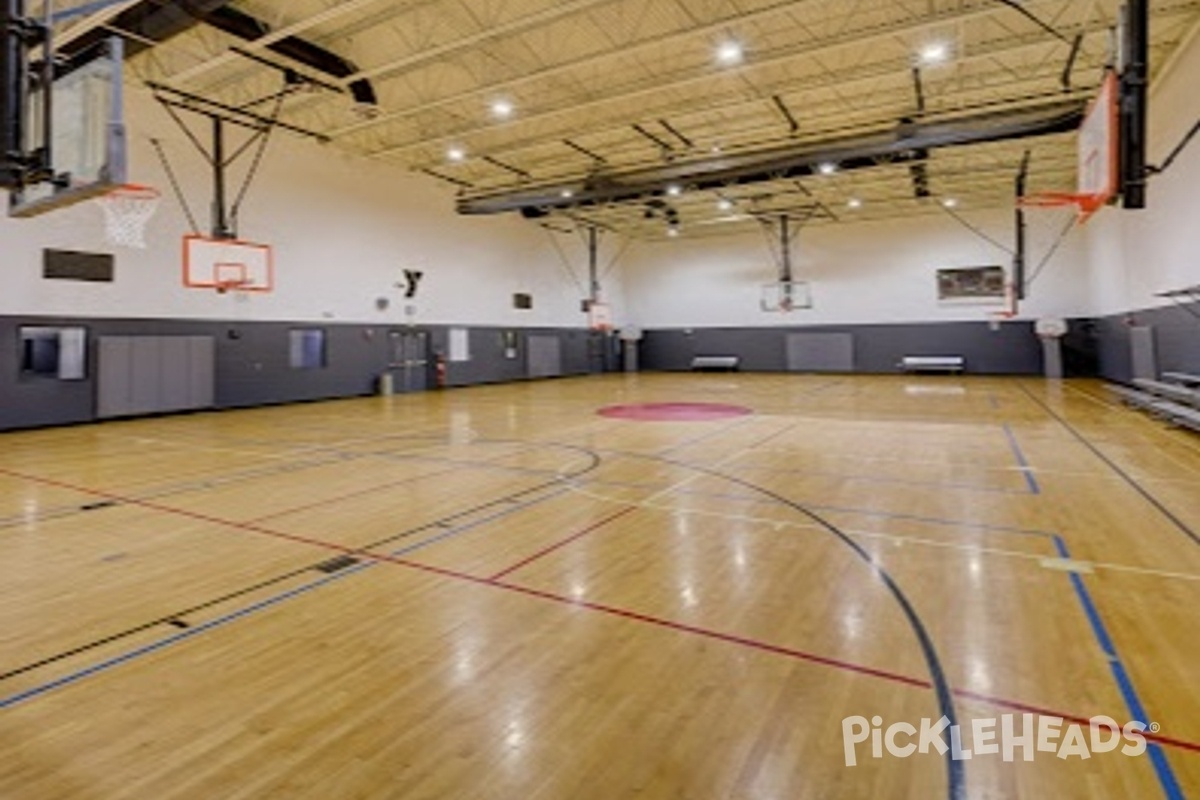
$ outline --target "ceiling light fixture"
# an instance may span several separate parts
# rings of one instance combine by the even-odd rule
[[[465,149],[459,146],[452,146],[447,150],[446,155],[447,159],[452,162],[463,162],[466,158],[466,153]]]
[[[680,185],[676,184],[672,184],[667,187],[666,192],[668,196],[674,197],[678,197],[683,193],[683,189]]]
[[[497,99],[491,103],[491,112],[494,117],[500,119],[508,119],[513,115],[515,108],[512,102],[506,99]]]
[[[822,175],[829,176],[837,172],[838,166],[832,162],[824,162],[818,165],[818,172]]]
[[[726,65],[733,65],[740,64],[744,58],[744,48],[739,42],[732,40],[727,40],[718,46],[716,52],[716,57],[719,63]]]
[[[734,207],[734,203],[730,200],[726,198],[722,198],[718,200],[717,206],[719,210],[725,212],[731,211]]]
[[[564,199],[569,199],[574,197],[574,192],[570,189],[564,189],[560,192],[560,196]]]
[[[863,206],[863,201],[858,198],[851,198],[847,204],[850,209],[855,210],[861,209]]]
[[[921,64],[930,65],[939,64],[945,62],[949,56],[949,49],[947,45],[941,42],[928,44],[920,50],[919,56]]]
[[[946,208],[951,209],[955,208],[959,205],[959,201],[954,198],[947,198],[943,200],[942,205]]]

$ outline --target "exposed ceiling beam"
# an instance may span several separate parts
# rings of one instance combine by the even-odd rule
[[[729,18],[723,18],[717,22],[649,38],[641,41],[531,72],[517,79],[490,85],[399,112],[386,113],[372,120],[340,128],[331,134],[336,138],[399,119],[410,117],[454,102],[471,100],[494,92],[502,86],[510,91],[532,81],[548,78],[565,71],[593,66],[620,56],[635,55],[643,50],[699,36],[703,36],[726,30],[734,22],[741,24],[760,21],[793,11],[795,6],[816,0],[785,0],[767,8]]]
[[[620,103],[626,108],[639,98],[657,94],[665,90],[677,90],[711,84],[712,74],[704,73],[675,81],[655,83],[643,88],[537,113],[525,114],[520,121],[525,124],[536,121],[575,115],[605,104]],[[872,80],[895,73],[898,66],[902,66],[906,79],[908,64],[874,62],[852,72],[807,79],[803,88],[807,90],[836,86],[845,86],[853,83]],[[903,33],[921,30],[923,23],[909,21],[898,28],[872,34],[864,39],[841,41],[835,44],[797,50],[771,58],[755,62],[754,67],[769,68],[800,58],[809,58],[836,47],[882,38],[892,38]],[[987,48],[978,48],[957,60],[960,65],[994,59],[1001,54],[1044,45],[1044,37],[1039,34],[1031,34],[1014,40],[1002,40]],[[372,151],[371,156],[398,156],[414,150],[459,141],[467,135],[465,131],[454,131],[443,136],[423,139]],[[974,17],[1006,12],[1005,7],[989,3],[987,12],[976,10],[967,16]],[[1098,24],[1087,28],[1092,34],[1107,30]],[[418,115],[419,109],[414,109],[405,116]],[[655,113],[668,113],[668,109],[655,109]],[[514,143],[509,150],[521,147],[522,143]],[[448,104],[451,100],[439,101],[437,105]]]
[[[294,23],[275,30],[242,46],[251,51],[267,48],[272,44],[317,26],[356,12],[368,6],[380,3],[383,0],[350,0],[346,2],[341,2],[320,13],[306,17]],[[165,81],[177,84],[192,80],[223,65],[238,61],[237,54],[228,50],[195,66],[169,76]]]

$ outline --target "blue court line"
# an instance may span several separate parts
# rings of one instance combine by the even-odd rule
[[[1072,571],[1069,577],[1096,639],[1108,662],[1114,678],[1126,705],[1134,720],[1142,722],[1148,726],[1150,720],[1085,584],[1081,575]],[[1167,800],[1183,800],[1184,796],[1164,751],[1158,743],[1147,741],[1147,752]],[[1067,545],[1061,536],[1055,535],[1054,539],[1056,550],[1062,559],[1071,559]]]
[[[11,707],[119,666],[253,614],[335,582],[380,565],[380,561],[368,561],[288,591],[272,596],[252,605],[152,643],[113,657],[10,696],[0,698],[0,710]],[[452,528],[439,535],[393,552],[388,555],[394,557],[412,552],[458,535],[507,515],[561,495],[566,492],[565,488],[541,497],[515,504],[497,513],[465,525]],[[344,555],[371,557],[368,552],[357,554],[348,552]]]
[[[554,498],[562,495],[570,490],[564,487],[538,498],[526,501],[465,525],[453,527],[440,534],[405,547],[388,553],[392,557],[401,557],[433,544],[456,537],[473,529],[497,520],[510,514],[517,510],[522,510],[531,506]]]
[[[7,697],[0,699],[0,709],[5,709],[48,693],[56,689],[76,683],[86,678],[106,671],[230,623],[321,587],[378,565],[377,562],[368,562],[266,599],[247,607],[152,643],[102,661],[59,678]]]
[[[1014,433],[1010,425],[1006,423],[1002,426],[1017,462],[1025,479],[1030,493],[1036,495],[1040,494],[1040,487],[1032,470],[1022,451]]]

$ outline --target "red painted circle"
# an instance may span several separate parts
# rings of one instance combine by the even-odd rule
[[[601,409],[596,413],[609,418],[642,421],[713,421],[750,415],[754,412],[749,408],[738,406],[708,403],[652,403],[610,406]]]

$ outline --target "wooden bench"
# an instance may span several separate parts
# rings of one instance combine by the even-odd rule
[[[965,371],[965,358],[961,356],[904,356],[898,366],[901,370],[908,373],[931,372],[961,373]]]
[[[740,357],[736,356],[697,356],[692,359],[691,368],[694,371],[708,371],[731,372],[738,371],[740,364]]]

